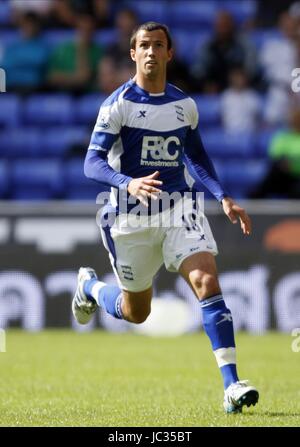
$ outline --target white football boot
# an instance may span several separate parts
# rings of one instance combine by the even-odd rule
[[[225,390],[224,397],[224,401],[223,405],[226,413],[242,413],[242,408],[245,404],[248,407],[257,403],[259,398],[259,394],[256,388],[248,383],[250,382],[246,380],[233,383]]]
[[[77,287],[72,303],[72,311],[74,316],[78,323],[83,324],[87,324],[91,319],[93,314],[97,309],[98,306],[96,302],[93,298],[87,298],[83,287],[86,280],[94,279],[98,279],[95,270],[89,267],[80,267],[78,274],[78,280]]]

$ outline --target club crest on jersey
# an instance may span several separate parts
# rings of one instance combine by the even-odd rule
[[[110,125],[108,122],[108,118],[103,116],[101,116],[98,121],[97,126],[98,127],[102,129],[107,129],[111,126]]]
[[[179,150],[173,148],[182,144],[177,136],[170,136],[166,138],[162,136],[144,136],[142,144],[141,161],[141,165],[148,166],[176,167],[180,166],[177,160],[179,155]],[[172,149],[168,149],[170,144],[174,145]]]
[[[175,105],[175,109],[177,118],[179,121],[184,122],[184,111],[183,107],[179,105]]]

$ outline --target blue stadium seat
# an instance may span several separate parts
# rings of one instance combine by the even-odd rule
[[[277,129],[268,129],[262,131],[257,134],[256,141],[256,153],[258,157],[267,158],[268,158],[268,151],[272,140],[275,134],[276,134],[281,130]]]
[[[136,0],[126,0],[126,6],[133,9],[137,14],[140,22],[142,23],[148,21],[155,21],[163,23],[167,22],[167,19],[170,17],[169,2],[165,0],[157,1],[154,2],[150,0],[142,0],[144,1]]]
[[[259,160],[254,159],[245,161],[237,160],[233,160],[229,162],[224,162],[224,170],[226,170],[226,174],[223,180],[225,187],[231,195],[235,198],[246,198],[251,192],[259,182],[261,182],[267,173],[268,168],[269,164],[267,160]]]
[[[106,47],[116,42],[118,37],[118,36],[117,32],[115,28],[110,28],[112,29],[106,29],[98,31],[95,34],[95,42],[103,46],[104,47]]]
[[[6,0],[7,1],[1,1],[0,4],[0,25],[9,25],[11,22],[11,5],[10,1]]]
[[[35,157],[39,156],[39,152],[43,150],[43,135],[41,130],[37,128],[27,127],[19,127],[17,128],[10,128],[0,131],[0,156],[4,156],[9,158],[20,157]]]
[[[208,2],[202,2],[191,0],[181,1],[183,0],[175,0],[170,3],[168,9],[168,15],[171,27],[181,27],[185,26],[194,27],[211,28],[214,21],[218,6],[218,2],[211,0]],[[192,36],[190,34],[190,41],[192,40]]]
[[[90,137],[90,133],[88,129],[84,126],[58,126],[54,127],[47,128],[43,134],[43,146],[41,149],[40,156],[59,157],[63,157],[67,155],[72,150],[73,146],[82,145],[84,155],[88,146]]]
[[[72,200],[81,200],[90,199],[96,201],[97,194],[103,190],[103,188],[95,182],[86,178],[84,174],[84,158],[75,158],[67,162],[66,162],[64,166],[65,188],[65,198]]]
[[[231,157],[240,157],[249,158],[255,154],[255,137],[252,133],[250,134],[231,134],[224,131],[221,127],[220,127],[210,129],[201,131],[201,135],[203,143],[209,155],[212,157],[226,158]]]
[[[221,114],[220,95],[193,95],[193,98],[196,102],[199,114],[199,120],[200,126],[202,125],[207,126],[212,125],[217,126],[221,124]]]
[[[56,160],[38,160],[18,159],[12,166],[12,176],[13,186],[11,196],[12,199],[19,199],[21,200],[30,199],[34,200],[43,199],[57,198],[61,196],[63,185],[63,178],[64,174],[60,162]]]
[[[0,94],[0,128],[3,126],[16,126],[19,124],[21,116],[21,101],[16,95],[8,93]]]
[[[65,157],[75,145],[83,145],[83,154],[88,147],[90,136],[90,131],[84,126],[53,126],[43,129],[36,127],[23,127],[11,129],[0,130],[0,156],[9,158],[22,157],[36,158],[55,157]]]
[[[100,106],[101,106],[107,96],[96,93],[98,94],[89,94],[82,97],[77,100],[75,109],[76,117],[75,116],[76,121],[80,123],[94,125],[96,121]]]
[[[59,94],[39,94],[29,97],[25,103],[24,108],[24,116],[26,123],[33,124],[70,124],[73,120],[74,111],[72,98],[69,95],[57,93]]]
[[[11,44],[16,42],[19,39],[20,33],[14,29],[5,29],[0,30],[0,41],[2,46],[6,47]]]
[[[211,32],[203,30],[193,30],[192,35],[190,30],[177,29],[175,28],[172,32],[172,36],[174,41],[175,55],[180,59],[190,64],[194,61],[194,59],[200,50],[203,44],[210,38]]]
[[[9,167],[7,162],[3,160],[0,160],[0,198],[4,198],[6,195],[9,189]]]
[[[54,48],[59,45],[66,42],[72,41],[75,37],[75,32],[73,29],[67,30],[69,29],[54,29],[52,30],[44,31],[43,36],[45,40],[51,48]]]

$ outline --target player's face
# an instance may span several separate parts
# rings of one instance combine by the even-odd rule
[[[172,57],[172,49],[168,50],[167,43],[167,37],[162,29],[152,31],[140,30],[136,37],[136,45],[135,49],[131,49],[131,57],[136,63],[137,71],[143,74],[150,79],[155,79],[156,77],[166,73],[166,66]]]

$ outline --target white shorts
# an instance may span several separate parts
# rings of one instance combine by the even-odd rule
[[[159,213],[155,216],[151,216],[151,226],[148,226],[150,217],[123,214],[116,217],[114,224],[110,227],[101,228],[101,233],[104,246],[108,250],[111,263],[120,288],[129,291],[136,292],[145,290],[151,287],[153,278],[164,262],[166,269],[172,272],[177,272],[183,260],[198,252],[209,252],[217,256],[218,250],[207,219],[202,212],[198,211],[191,226],[187,215],[184,223],[182,216],[182,204],[179,200],[172,209]]]

